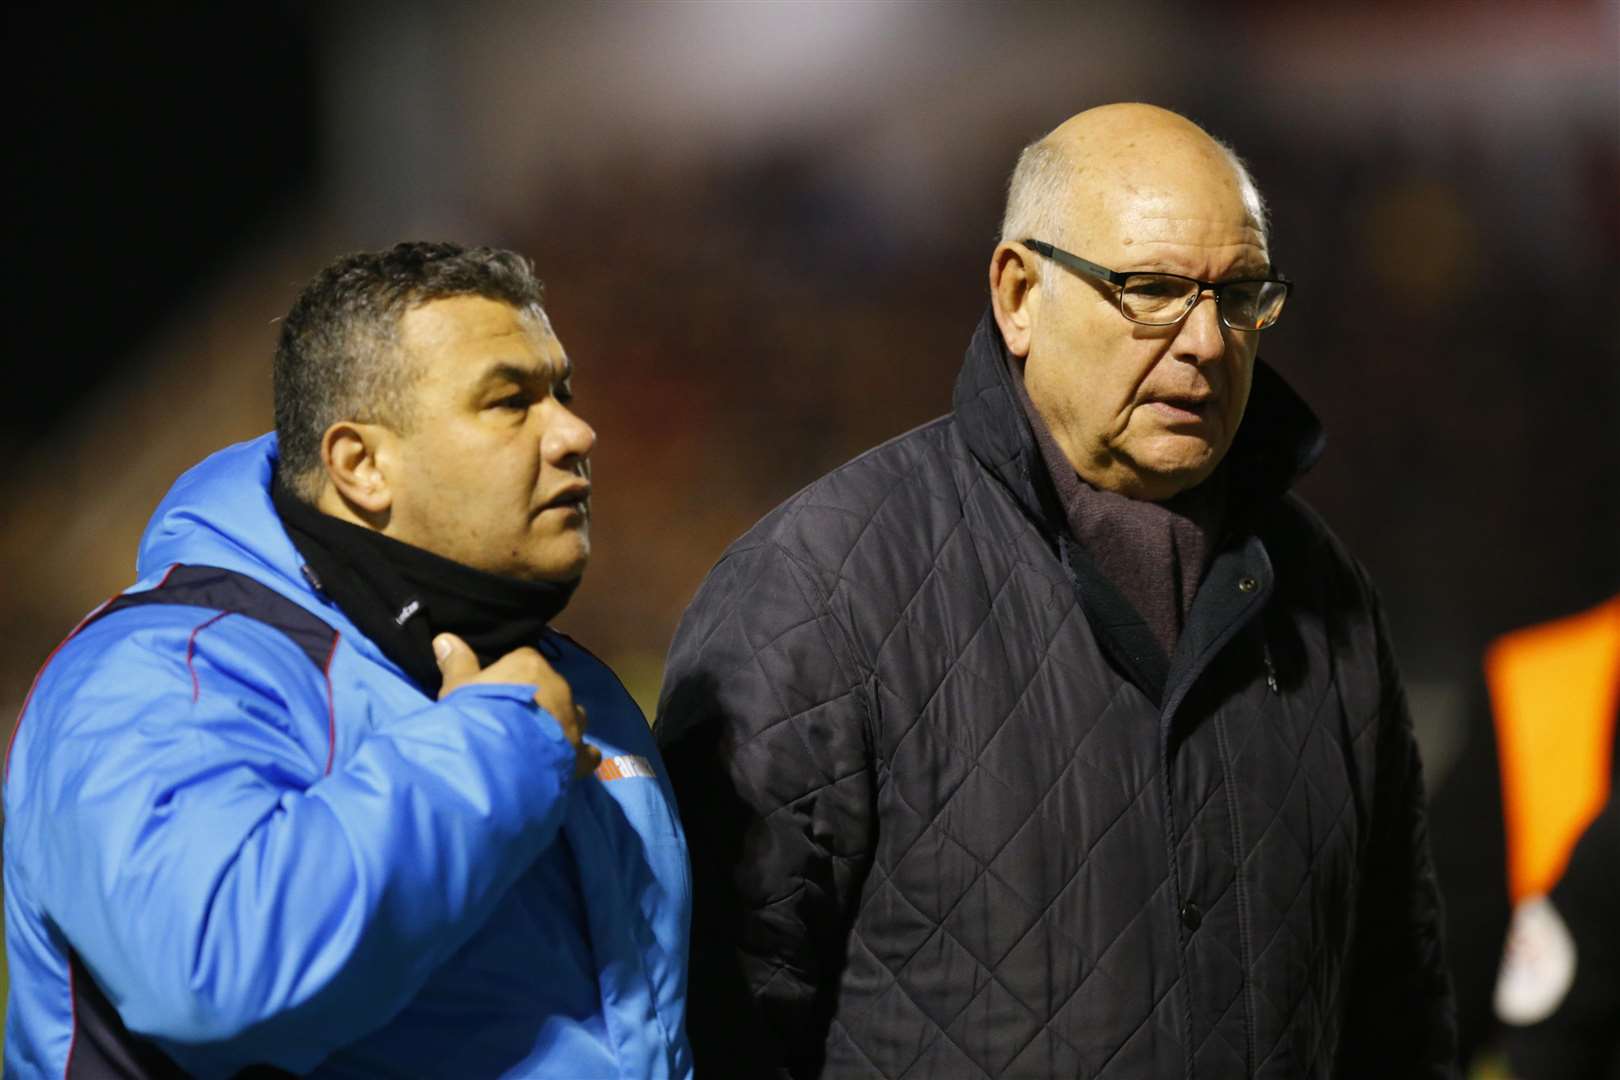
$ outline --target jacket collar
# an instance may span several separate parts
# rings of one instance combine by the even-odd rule
[[[954,412],[971,454],[1009,489],[1024,510],[1051,531],[1063,529],[1064,511],[1042,460],[1038,444],[1017,400],[1008,355],[991,311],[987,308],[971,339],[953,396]],[[1322,455],[1326,436],[1314,412],[1268,364],[1257,358],[1248,406],[1241,426],[1226,459],[1232,516],[1246,516],[1282,496]]]

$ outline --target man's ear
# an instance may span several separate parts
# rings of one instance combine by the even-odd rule
[[[989,283],[993,313],[1008,351],[1018,358],[1027,358],[1031,345],[1034,309],[1038,302],[1033,294],[1038,281],[1037,256],[1021,244],[1003,241],[994,251],[989,268]]]
[[[386,516],[391,507],[394,493],[391,486],[389,465],[393,455],[391,433],[385,426],[351,421],[339,421],[328,428],[322,437],[321,456],[331,489],[355,516],[367,521]]]

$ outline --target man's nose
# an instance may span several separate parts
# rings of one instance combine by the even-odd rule
[[[592,427],[564,405],[557,403],[556,414],[542,437],[541,451],[548,461],[561,465],[586,458],[594,447],[596,435]]]
[[[1220,319],[1217,300],[1213,292],[1205,291],[1183,321],[1173,344],[1173,350],[1177,358],[1196,364],[1209,363],[1220,359],[1227,347],[1224,329]]]

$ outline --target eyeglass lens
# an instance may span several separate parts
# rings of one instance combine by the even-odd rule
[[[1200,291],[1198,283],[1190,279],[1172,275],[1140,274],[1127,277],[1121,292],[1122,311],[1129,318],[1149,325],[1165,325],[1179,321],[1196,302]],[[1252,330],[1263,329],[1276,321],[1286,297],[1286,287],[1277,281],[1232,282],[1221,287],[1219,298],[1220,316],[1227,325],[1237,329]]]

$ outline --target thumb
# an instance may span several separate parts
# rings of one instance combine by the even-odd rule
[[[481,670],[476,654],[462,639],[452,633],[442,633],[434,638],[433,645],[436,660],[442,675],[440,699],[455,689],[458,685],[476,675]]]

